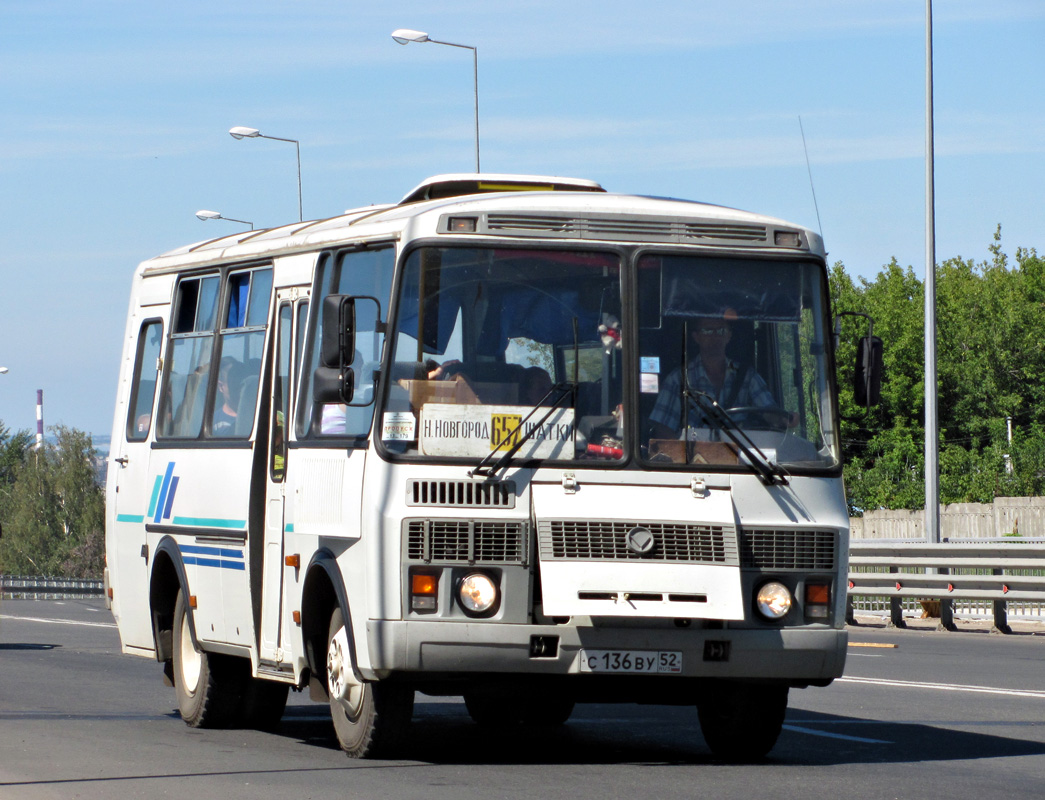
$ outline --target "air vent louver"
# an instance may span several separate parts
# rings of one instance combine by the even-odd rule
[[[541,556],[542,560],[639,560],[647,562],[671,562],[732,565],[738,565],[737,546],[733,528],[726,526],[662,522],[574,520],[540,521],[538,526]],[[648,555],[640,555],[628,550],[626,537],[629,531],[640,526],[651,532],[655,541],[654,550]]]
[[[406,552],[408,560],[425,562],[474,563],[505,563],[526,564],[528,523],[521,521],[496,521],[445,519],[416,520],[405,520],[407,541]]]
[[[482,482],[462,480],[430,480],[412,479],[407,482],[407,505],[425,507],[503,508],[514,508],[516,496],[515,484],[511,481],[492,481]]]
[[[836,563],[836,538],[834,532],[819,530],[752,530],[744,529],[740,536],[741,566],[769,570],[834,570]]]

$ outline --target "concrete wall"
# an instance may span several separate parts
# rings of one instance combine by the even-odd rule
[[[999,538],[1016,534],[1025,539],[1045,539],[1045,497],[999,497],[991,504],[968,503],[940,505],[940,537],[946,540]],[[864,513],[863,517],[851,519],[851,536],[855,539],[925,539],[924,510],[877,510]]]

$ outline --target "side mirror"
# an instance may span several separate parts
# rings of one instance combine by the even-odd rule
[[[355,346],[355,298],[347,295],[330,295],[324,298],[322,310],[321,353],[321,366],[331,368],[339,368],[352,362]]]
[[[854,376],[854,400],[857,405],[867,408],[877,405],[880,401],[882,372],[883,366],[883,342],[878,336],[865,336],[860,339],[858,343]]]
[[[355,298],[347,295],[329,295],[323,299],[320,346],[320,364],[314,373],[313,390],[313,400],[317,403],[350,403],[354,392],[354,374],[351,368],[355,350]]]
[[[385,332],[385,325],[380,318],[380,303],[377,298],[366,296],[330,295],[322,301],[320,331],[320,360],[313,376],[313,402],[320,404],[339,404],[365,406],[373,402],[374,391],[373,378],[364,374],[366,365],[372,368],[379,355],[380,337]],[[357,346],[361,346],[364,352],[357,351]],[[356,398],[358,388],[360,397]]]
[[[315,370],[313,384],[313,401],[318,404],[328,404],[332,403],[347,404],[351,402],[354,394],[354,372],[347,364],[343,369],[327,367],[319,367]]]

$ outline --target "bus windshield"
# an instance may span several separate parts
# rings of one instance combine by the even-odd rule
[[[830,380],[827,368],[827,312],[822,270],[816,263],[646,253],[637,262],[639,406],[642,454],[649,467],[694,464],[753,466],[764,472],[788,467],[828,469],[839,464],[839,448]]]
[[[383,445],[394,453],[480,460],[507,454],[521,460],[623,459],[622,411],[620,254],[613,252],[543,249],[422,247],[409,253],[401,284],[387,395],[380,428]]]

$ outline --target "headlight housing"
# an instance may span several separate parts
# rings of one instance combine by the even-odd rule
[[[499,605],[500,593],[496,582],[490,575],[480,572],[472,572],[462,577],[458,583],[458,601],[464,612],[470,616],[488,616],[496,612]]]
[[[756,599],[756,606],[759,612],[766,618],[774,621],[782,619],[790,610],[793,604],[793,598],[790,590],[783,584],[777,581],[771,581],[764,584],[758,591]]]

